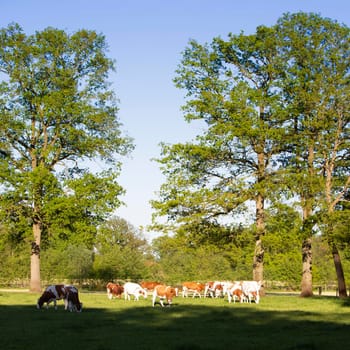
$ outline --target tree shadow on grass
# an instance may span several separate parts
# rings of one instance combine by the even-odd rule
[[[69,313],[59,306],[58,310],[50,309],[37,310],[34,306],[8,306],[0,305],[1,348],[6,350],[17,349],[35,350],[74,349],[95,350],[126,349],[148,349],[152,350],[163,349],[185,350],[224,349],[257,349],[261,350],[286,349],[344,349],[350,342],[349,325],[338,321],[336,315],[329,315],[329,320],[323,320],[321,313],[308,312],[295,310],[291,311],[272,311],[260,310],[258,305],[212,306],[175,303],[171,308],[134,303],[130,308],[85,308],[82,313]]]

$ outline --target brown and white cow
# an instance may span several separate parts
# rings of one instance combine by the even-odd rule
[[[156,286],[161,284],[160,282],[152,281],[142,281],[140,284],[142,288],[148,291],[153,291]]]
[[[154,288],[152,301],[152,305],[154,308],[157,297],[160,299],[160,303],[163,308],[164,306],[164,302],[162,301],[167,300],[169,307],[172,303],[172,299],[177,295],[177,293],[176,289],[170,286],[162,285],[158,285]]]
[[[76,287],[68,285],[58,284],[60,285],[51,285],[47,287],[37,302],[37,309],[41,309],[46,302],[46,308],[48,308],[50,302],[54,302],[54,307],[57,311],[57,300],[63,299],[65,306],[65,310],[69,309],[71,311],[81,311],[82,305],[79,300],[78,291]]]
[[[205,287],[205,285],[201,283],[197,282],[183,282],[182,285],[182,296],[184,297],[188,297],[188,293],[191,292],[193,293],[193,299],[197,294],[200,298],[201,296],[201,292],[204,291]]]
[[[41,309],[46,302],[46,309],[47,307],[48,309],[49,303],[53,302],[55,310],[56,308],[57,310],[57,300],[65,299],[66,297],[66,292],[65,287],[62,283],[58,285],[51,285],[46,288],[43,293],[40,297],[37,302],[37,309]]]
[[[124,287],[118,284],[117,284],[110,282],[109,282],[106,287],[107,292],[107,296],[110,301],[113,297],[117,297],[120,298],[124,291]]]
[[[262,285],[262,281],[241,281],[242,289],[243,292],[250,304],[253,299],[257,305],[258,304],[260,300],[260,290]]]
[[[242,290],[242,286],[240,282],[235,282],[231,284],[233,285],[228,286],[228,288],[226,292],[228,296],[228,301],[230,304],[232,300],[232,298],[235,304],[237,298],[241,303],[247,300]]]
[[[225,282],[217,281],[210,281],[205,284],[204,297],[208,296],[213,297],[215,296],[216,298],[221,296],[223,292],[223,287]]]

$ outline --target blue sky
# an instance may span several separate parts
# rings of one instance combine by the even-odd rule
[[[124,218],[136,227],[145,227],[151,223],[151,208],[148,201],[155,198],[163,179],[157,163],[150,159],[159,157],[160,151],[159,142],[173,143],[191,140],[199,131],[199,126],[186,123],[180,109],[184,102],[184,92],[175,88],[172,81],[175,76],[175,70],[181,59],[181,53],[192,38],[201,43],[209,42],[216,36],[227,37],[228,33],[253,33],[258,25],[273,25],[282,14],[288,12],[314,12],[350,26],[350,0],[251,0],[246,2],[241,0],[150,0],[146,1],[136,0],[54,0],[1,0],[0,19],[1,27],[5,27],[12,22],[19,23],[27,34],[32,34],[49,26],[65,30],[70,34],[80,29],[94,30],[105,35],[109,48],[108,56],[116,60],[117,72],[109,77],[120,101],[120,111],[119,116],[123,124],[123,129],[134,139],[136,148],[131,157],[124,160],[120,182],[127,191],[126,195],[122,198],[126,205],[117,210],[116,215]],[[153,238],[155,233],[145,233],[147,238]]]

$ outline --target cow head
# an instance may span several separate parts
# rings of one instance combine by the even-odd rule
[[[44,303],[48,303],[52,300],[54,299],[54,298],[50,292],[45,291],[37,301],[37,305],[36,305],[38,309],[41,309]]]
[[[173,304],[172,303],[172,301],[173,297],[177,296],[177,292],[175,288],[171,287],[167,290],[166,294],[166,298],[169,305]]]
[[[37,305],[36,303],[37,309],[41,309],[43,305],[44,301],[43,303],[43,300],[41,296],[37,301]]]
[[[147,290],[146,290],[142,288],[142,289],[139,290],[139,294],[141,295],[146,299],[148,295]]]
[[[71,301],[68,302],[68,307],[69,311],[74,312],[81,312],[82,310],[83,304],[79,302],[78,303],[74,303]]]

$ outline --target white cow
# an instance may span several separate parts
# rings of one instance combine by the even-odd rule
[[[134,296],[134,300],[139,300],[140,295],[141,295],[145,298],[147,298],[147,291],[140,286],[139,284],[131,282],[128,282],[124,284],[123,289],[124,287],[124,292],[125,300],[129,300],[131,299],[130,296],[132,295]]]
[[[253,298],[254,299],[256,304],[258,304],[260,300],[260,295],[259,293],[261,288],[262,282],[262,281],[256,282],[258,281],[242,281],[241,284],[243,293],[247,298],[250,304]]]

